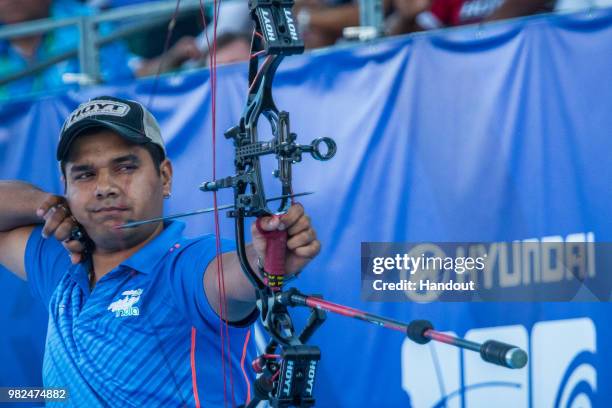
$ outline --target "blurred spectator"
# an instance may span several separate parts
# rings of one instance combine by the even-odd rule
[[[558,0],[555,4],[555,11],[561,11],[565,12],[581,10],[592,8],[603,8],[612,6],[612,0]]]
[[[359,8],[356,0],[295,0],[294,13],[303,36],[306,48],[315,48],[332,45],[342,36],[342,31],[346,26],[359,26]],[[232,58],[238,59],[238,53],[242,59],[248,59],[249,55],[244,53],[245,35],[250,38],[253,28],[252,20],[250,16],[247,1],[228,1],[221,4],[219,16],[219,24],[217,28],[218,45],[217,50],[217,59],[219,63],[219,53],[224,52],[223,47],[219,47],[220,42],[232,47]],[[204,32],[197,38],[202,50],[207,53],[207,45]],[[212,42],[212,26],[208,25],[208,39]],[[231,33],[232,41],[222,39]]]
[[[121,7],[131,5],[140,4],[148,2],[155,1],[156,0],[86,0],[82,1],[91,7],[99,9],[107,9]]]
[[[217,27],[216,61],[218,65],[245,61],[250,58],[251,40],[254,28],[254,23],[250,16],[248,4],[246,1],[227,1],[220,4]],[[214,34],[214,25],[212,21],[208,23],[206,30],[201,33],[197,38],[197,43],[200,50],[203,54],[202,59],[196,65],[207,65],[209,62],[209,44],[212,46]]]
[[[73,25],[60,28],[48,33],[15,38],[8,41],[0,41],[0,78],[16,73],[64,52],[77,49],[79,42],[79,28]],[[155,74],[163,63],[162,71],[173,69],[189,58],[199,58],[201,54],[192,38],[181,41],[169,50],[166,56],[147,60],[135,60],[124,45],[118,41],[100,49],[101,76],[106,81],[111,81]],[[59,19],[77,16],[93,15],[94,10],[76,2],[68,0],[55,1],[47,0],[0,0],[0,24],[5,25],[45,18]],[[0,87],[0,100],[9,98],[16,95],[32,93],[69,86],[63,80],[64,74],[81,72],[77,57],[59,62],[40,72],[9,83]],[[103,35],[111,33],[110,26],[102,24],[98,31]],[[134,63],[132,68],[127,64],[131,59]]]
[[[216,64],[226,64],[240,62],[249,60],[251,48],[251,35],[247,35],[243,33],[227,33],[217,39]]]
[[[332,45],[342,36],[342,31],[346,26],[359,26],[359,10],[357,2],[352,0],[295,0],[294,12],[307,49],[315,48]],[[240,1],[229,1],[221,3],[217,31],[217,55],[216,59],[218,64],[248,60],[250,56],[250,40],[254,26],[249,13],[248,3]],[[209,23],[207,31],[198,36],[198,42],[203,53],[208,53],[208,42],[212,43],[213,35],[213,26]]]
[[[166,41],[168,21],[165,21],[125,38],[125,42],[132,53],[139,57],[150,59],[160,56],[163,52]],[[172,47],[184,37],[195,37],[203,30],[200,9],[180,13],[172,30],[168,45]],[[151,2],[159,3],[159,0],[86,0],[85,3],[91,7],[101,11],[128,6],[139,6],[146,3]],[[134,21],[127,20],[116,23],[119,25],[129,26]],[[176,4],[176,0],[167,0],[172,7]],[[177,47],[185,47],[184,44],[194,40],[182,40],[183,45]],[[136,21],[142,21],[142,18],[137,18]]]
[[[78,26],[67,26],[48,33],[16,38],[6,41],[0,40],[0,78],[18,72],[61,53],[76,49],[78,45],[79,33]],[[0,0],[0,24],[11,24],[45,18],[59,19],[76,16],[92,14],[92,10],[80,4],[67,1],[52,2],[51,0]],[[66,86],[62,79],[63,74],[80,72],[78,60],[75,58],[62,61],[38,73],[9,83],[0,87],[0,99],[8,98],[15,95],[36,92]],[[128,56],[126,49],[119,44],[113,44],[101,50],[101,59],[119,61],[102,73],[105,79],[109,80],[132,77],[132,73],[127,65]]]
[[[393,12],[386,22],[388,34],[397,34],[428,29],[462,25],[480,22],[505,19],[529,15],[541,12],[552,11],[555,0],[392,0]]]
[[[197,45],[195,38],[188,36],[184,36],[177,41],[173,46],[169,48],[167,52],[157,57],[150,59],[146,59],[135,57],[130,58],[130,67],[134,70],[135,76],[140,77],[149,76],[171,71],[180,68],[184,62],[193,59],[200,59],[202,54]]]
[[[205,9],[205,13],[208,17],[205,25],[201,18],[200,10],[180,15],[174,28],[170,40],[170,44],[174,44],[165,57],[163,71],[176,68],[180,65],[186,68],[203,66],[209,64],[209,42],[212,46],[214,25],[212,20],[213,8],[210,3]],[[216,60],[218,65],[248,60],[250,56],[251,38],[253,31],[254,25],[249,13],[248,2],[243,0],[220,2],[217,28]],[[141,59],[132,59],[131,66],[136,69],[139,76],[155,73],[156,63],[161,63],[164,58],[156,58],[161,52],[166,39],[167,31],[167,22],[163,26],[155,27],[143,33],[130,37],[128,43],[130,50],[140,56],[152,58],[148,61]],[[91,0],[88,2],[102,8],[111,8],[142,3],[152,0]]]
[[[342,36],[342,30],[346,27],[359,25],[359,7],[357,1],[345,0],[295,0],[294,13],[297,19],[300,30],[302,32],[306,48],[317,48],[332,45]]]
[[[341,37],[343,28],[349,26],[355,26],[359,24],[359,10],[356,2],[349,0],[295,0],[294,13],[307,48],[315,48],[332,45]],[[254,25],[249,13],[248,3],[244,1],[228,1],[221,4],[217,29],[217,64],[229,63],[247,60],[250,58],[250,44]],[[198,42],[201,50],[208,55],[208,43],[213,41],[213,25],[209,22],[207,30],[198,36]]]

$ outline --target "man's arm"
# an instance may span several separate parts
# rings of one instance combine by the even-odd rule
[[[303,207],[298,204],[291,207],[287,213],[280,217],[266,217],[261,223],[262,228],[267,231],[282,230],[287,229],[287,249],[285,263],[286,276],[298,273],[313,258],[319,253],[321,246],[311,225],[309,217],[305,215]],[[235,322],[243,320],[251,314],[255,306],[255,290],[242,270],[236,252],[222,254],[223,269],[227,307],[223,316],[226,321]],[[216,313],[220,316],[220,298],[216,259],[209,264],[204,275],[204,285],[206,297]],[[265,258],[266,241],[264,237],[253,224],[252,231],[253,243],[246,247],[247,258],[253,270],[258,271],[258,258]]]
[[[40,223],[43,219],[35,214],[38,208],[48,195],[30,184],[14,181],[1,181],[0,186],[0,263],[9,270],[22,279],[26,279],[24,260],[26,245],[34,224]]]
[[[49,195],[36,187],[30,184],[18,181],[0,181],[0,232],[6,232],[21,227],[41,223],[42,218],[36,215],[37,209]]]
[[[30,184],[18,181],[0,181],[0,263],[23,280],[27,278],[25,269],[24,258],[27,243],[34,225],[45,223],[43,230],[45,236],[54,236],[60,241],[67,238],[74,223],[70,216],[70,212],[64,198],[47,193]]]
[[[256,297],[254,288],[243,272],[236,252],[230,252],[222,254],[223,273],[227,305],[227,309],[224,313],[223,319],[230,322],[237,322],[243,320],[254,311]],[[221,315],[219,306],[221,298],[219,291],[219,278],[216,257],[209,265],[204,275],[204,286],[206,296],[210,304],[218,315]],[[257,255],[252,245],[246,247],[247,254],[251,267],[254,271],[258,271],[257,262]]]
[[[14,230],[7,232],[0,232],[0,264],[23,280],[27,280],[24,257],[27,242],[34,226],[15,228]]]

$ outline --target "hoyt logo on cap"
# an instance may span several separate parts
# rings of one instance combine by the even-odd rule
[[[56,155],[58,161],[65,160],[71,145],[78,136],[86,131],[101,127],[113,132],[132,143],[141,144],[151,143],[159,147],[165,158],[166,152],[159,125],[151,113],[141,104],[135,101],[108,96],[101,96],[79,105],[66,119],[61,132]]]
[[[66,124],[64,130],[67,129],[78,121],[91,116],[103,115],[107,115],[119,117],[123,117],[127,115],[130,109],[128,105],[117,101],[105,100],[93,100],[79,106],[77,110],[73,112]]]

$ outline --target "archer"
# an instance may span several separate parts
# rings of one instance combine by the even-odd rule
[[[256,319],[255,290],[242,271],[231,241],[222,241],[223,253],[219,258],[216,251],[216,236],[209,235],[187,240],[182,234],[184,226],[181,222],[151,223],[128,229],[117,228],[126,222],[162,216],[164,198],[170,197],[173,172],[155,119],[140,103],[111,97],[100,97],[83,104],[68,117],[63,127],[57,152],[66,197],[51,194],[23,182],[0,182],[0,264],[28,282],[32,290],[48,307],[49,321],[43,370],[44,386],[68,388],[72,404],[79,406],[194,406],[219,406],[224,403],[224,387],[231,388],[231,399],[242,402],[247,399],[244,368],[239,366],[247,327]],[[262,217],[259,222],[265,231],[286,230],[288,234],[285,267],[287,276],[297,274],[320,250],[320,243],[301,205],[294,205],[281,217]],[[251,268],[258,271],[258,258],[264,257],[266,241],[253,223],[252,240],[246,251]],[[88,237],[87,241],[73,239],[76,226]],[[224,383],[226,370],[235,374],[231,384]],[[219,315],[233,327],[223,330]],[[231,353],[227,366],[219,354]],[[219,276],[217,263],[222,263],[223,276]]]

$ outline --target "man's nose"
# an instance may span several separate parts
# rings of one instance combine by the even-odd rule
[[[107,171],[100,171],[97,178],[97,182],[95,194],[97,199],[104,199],[104,198],[117,196],[119,194],[119,190],[117,185],[114,179],[111,174]]]

